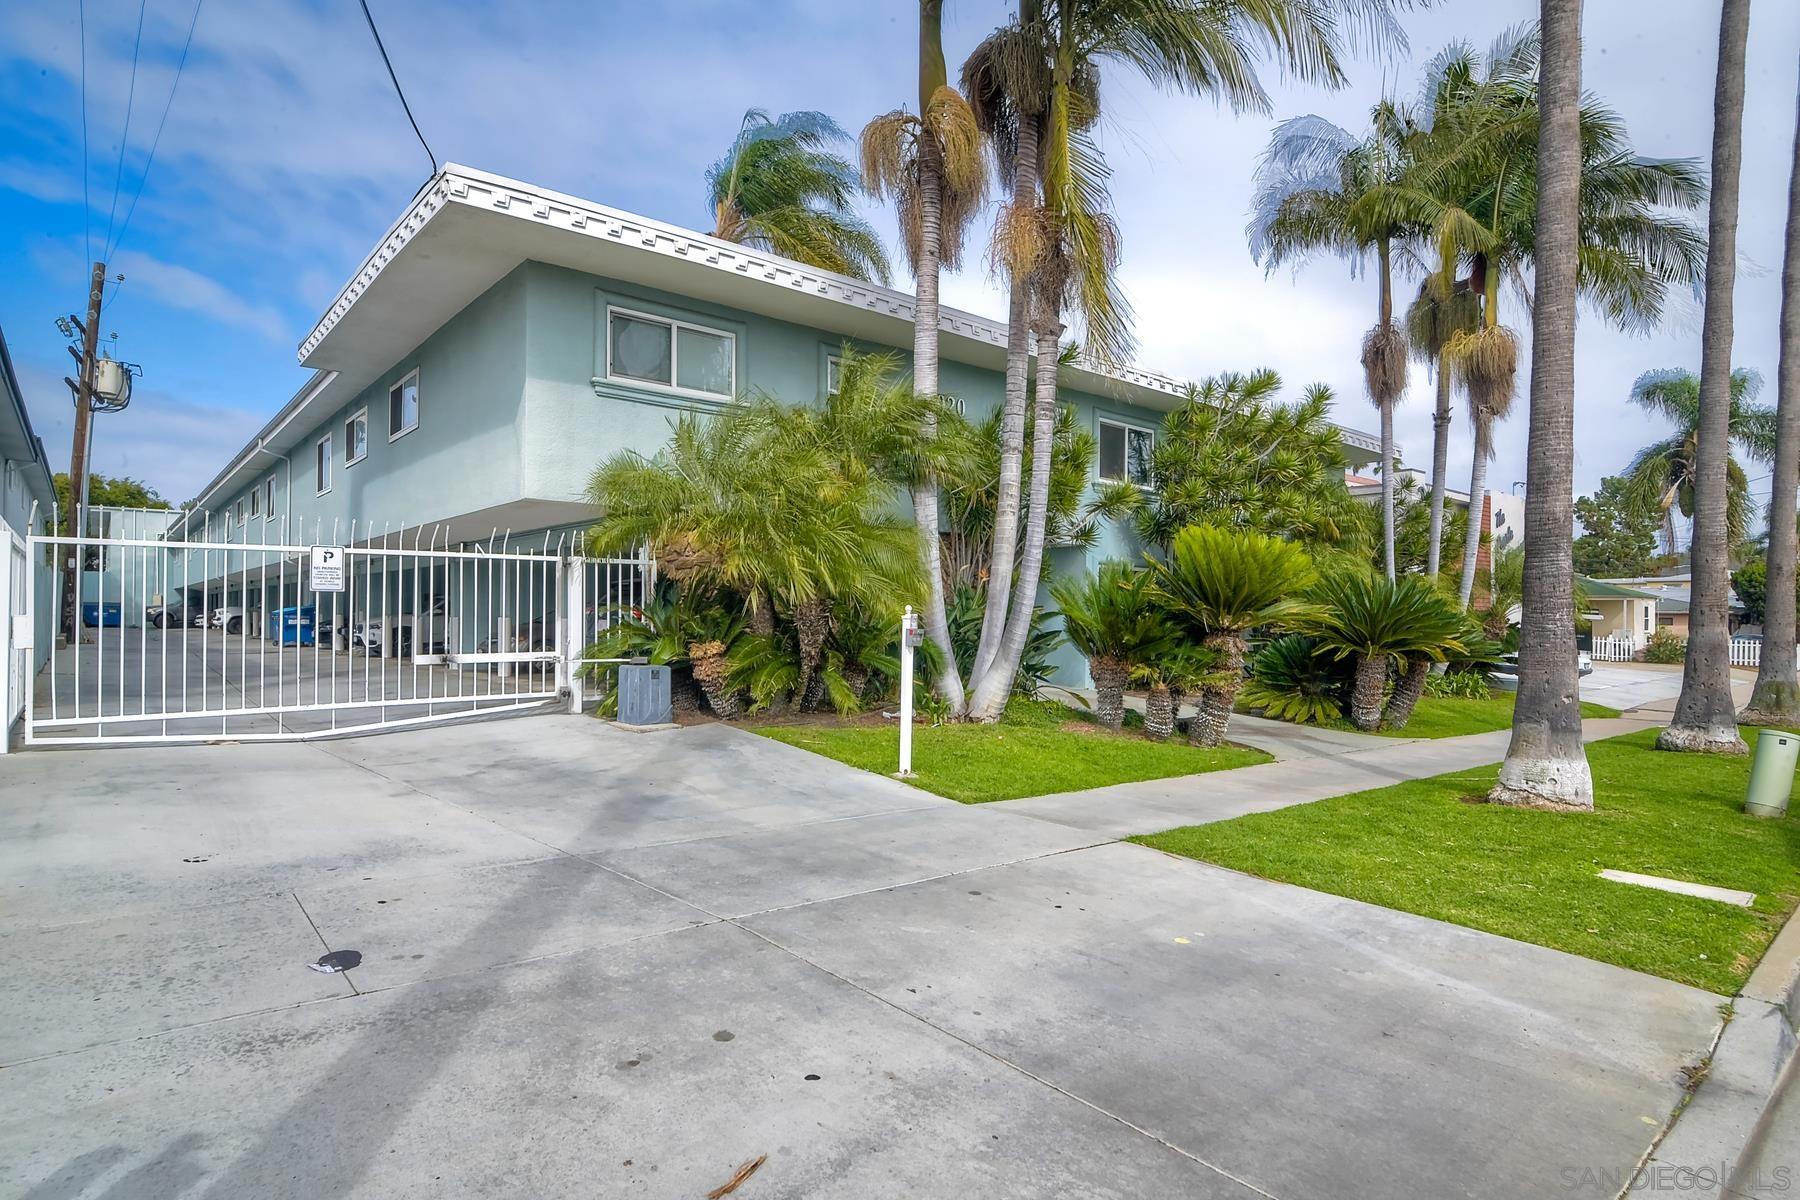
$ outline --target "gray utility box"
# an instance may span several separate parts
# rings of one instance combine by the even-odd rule
[[[618,667],[618,722],[628,725],[655,725],[671,723],[672,718],[670,668],[664,665],[625,664]]]

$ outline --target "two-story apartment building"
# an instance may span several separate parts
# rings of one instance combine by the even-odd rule
[[[846,344],[904,354],[911,343],[912,296],[506,178],[449,164],[421,192],[380,240],[304,340],[298,357],[315,375],[199,494],[190,527],[243,544],[456,544],[500,541],[533,546],[592,521],[583,493],[594,466],[623,447],[653,454],[667,439],[672,418],[684,411],[709,412],[756,391],[791,402],[817,400],[830,390],[837,357]],[[1098,438],[1098,476],[1131,479],[1185,385],[1163,374],[1078,361],[1059,372],[1061,399]],[[1006,335],[1005,325],[946,307],[942,313],[942,386],[978,418],[1002,403]],[[261,608],[266,574],[257,555],[240,555],[228,570],[203,565],[180,572],[189,583],[210,580],[214,602]],[[1087,570],[1089,558],[1137,555],[1129,530],[1115,527],[1091,550],[1056,550],[1052,571]],[[1354,463],[1374,461],[1378,447],[1371,435],[1345,430],[1344,444]]]

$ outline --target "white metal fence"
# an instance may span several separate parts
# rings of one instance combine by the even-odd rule
[[[32,570],[57,571],[70,562],[80,563],[74,636],[59,630],[46,667],[26,690],[25,739],[27,745],[292,740],[435,722],[478,714],[578,705],[580,652],[617,611],[641,608],[655,582],[649,556],[593,561],[580,556],[576,534],[523,550],[497,536],[479,545],[438,544],[433,534],[375,535],[352,528],[348,537],[232,542],[206,528],[174,528],[169,536],[34,536]],[[34,588],[21,597],[30,624]]]

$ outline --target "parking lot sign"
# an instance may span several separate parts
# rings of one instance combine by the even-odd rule
[[[341,547],[329,546],[312,546],[310,550],[312,587],[315,592],[342,592],[344,588],[344,551]]]

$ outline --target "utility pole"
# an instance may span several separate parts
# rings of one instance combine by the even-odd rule
[[[85,324],[81,327],[82,346],[69,478],[70,534],[78,538],[85,534],[85,507],[91,413],[99,323],[107,264],[97,261],[92,266]],[[65,580],[65,608],[68,642],[73,645],[79,637],[80,579],[83,551],[79,543],[72,543]]]

